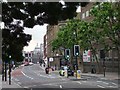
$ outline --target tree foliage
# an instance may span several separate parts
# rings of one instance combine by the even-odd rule
[[[24,28],[25,27],[33,28],[34,25],[43,25],[45,23],[51,24],[53,25],[58,23],[58,21],[68,19],[68,18],[70,19],[74,17],[75,15],[76,17],[76,11],[77,7],[75,7],[79,4],[77,2],[73,2],[73,3],[66,2],[66,5],[63,9],[63,5],[61,3],[57,2],[33,2],[35,3],[31,2],[9,2],[7,3],[2,3],[2,18],[3,22],[8,23],[10,23],[14,20],[12,19],[16,19],[23,20],[24,24]]]
[[[2,44],[2,53],[3,61],[8,60],[9,60],[9,56],[11,56],[12,59],[18,61],[22,61],[23,59],[22,53],[23,47],[28,45],[28,43],[31,39],[31,35],[27,34],[26,35],[23,31],[23,27],[19,26],[21,25],[16,24],[12,24],[8,26],[10,27],[8,28],[6,28],[2,29],[2,39],[3,37]]]

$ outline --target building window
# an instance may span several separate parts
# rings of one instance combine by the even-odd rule
[[[85,13],[82,14],[82,19],[86,18],[85,17]]]
[[[89,11],[86,11],[86,17],[90,16],[89,15]]]

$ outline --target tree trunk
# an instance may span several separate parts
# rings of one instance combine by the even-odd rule
[[[101,73],[101,69],[100,62],[99,62],[97,57],[96,54],[95,49],[93,52],[93,57],[95,57],[97,64],[98,68],[98,72],[96,73]]]

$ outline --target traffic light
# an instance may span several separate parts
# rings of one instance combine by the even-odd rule
[[[70,58],[70,49],[65,49],[65,58],[68,59]]]
[[[79,56],[79,52],[80,54],[79,50],[79,48],[80,50],[79,45],[74,45],[74,56]]]

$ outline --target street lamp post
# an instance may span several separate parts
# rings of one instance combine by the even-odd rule
[[[9,56],[9,85],[11,85],[11,56]]]

